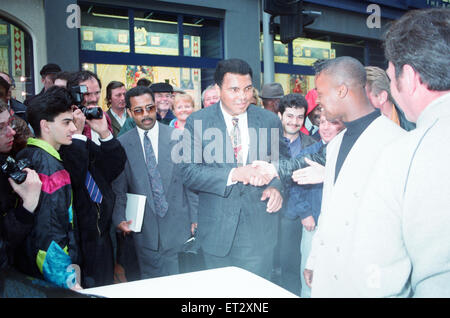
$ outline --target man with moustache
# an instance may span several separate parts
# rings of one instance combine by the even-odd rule
[[[74,193],[74,207],[80,230],[81,251],[83,256],[82,271],[82,283],[85,288],[112,284],[114,276],[114,256],[112,238],[110,234],[114,201],[114,194],[111,187],[111,182],[122,172],[126,159],[126,155],[120,143],[114,138],[108,121],[109,117],[104,113],[101,119],[87,119],[79,108],[74,113],[74,122],[77,129],[70,146],[63,146],[60,151],[65,167],[70,174],[72,180]],[[89,71],[80,71],[72,75],[67,84],[69,90],[78,85],[86,85],[87,93],[83,95],[82,105],[88,107],[98,107],[101,85],[96,74]]]
[[[363,65],[357,60],[351,57],[339,57],[316,64],[316,71],[315,83],[318,95],[318,103],[323,107],[327,120],[342,120],[346,128],[333,139],[327,146],[324,186],[321,213],[318,220],[317,230],[313,238],[311,250],[304,272],[306,284],[312,288],[310,297],[344,297],[351,292],[352,286],[347,283],[347,270],[352,238],[355,228],[355,220],[361,197],[364,193],[372,168],[382,149],[388,144],[402,135],[405,131],[381,114],[379,110],[375,109],[368,99],[365,91],[366,73]]]
[[[294,293],[300,296],[300,276],[298,275],[301,261],[300,250],[299,248],[301,240],[301,220],[287,217],[287,214],[294,214],[285,208],[280,214],[280,221],[279,242],[277,247],[280,257],[279,261],[281,270],[280,282],[281,286]],[[304,148],[310,146],[316,142],[313,138],[302,133],[300,130],[303,126],[308,105],[306,100],[301,94],[293,93],[284,96],[280,99],[278,117],[279,115],[283,128],[283,134],[289,146],[289,151],[292,158],[296,157]]]
[[[191,225],[196,222],[196,208],[192,197],[193,193],[187,190],[182,181],[182,176],[179,165],[172,162],[171,153],[176,141],[171,139],[171,135],[175,128],[157,122],[156,107],[152,90],[143,86],[137,86],[126,93],[126,105],[137,126],[118,138],[128,157],[124,170],[112,184],[116,197],[114,206],[113,223],[125,236],[131,234],[133,238],[142,279],[177,274],[179,273],[178,256],[183,244],[191,235]],[[147,196],[142,229],[139,233],[131,232],[125,213],[127,202],[127,193],[139,194]]]
[[[183,140],[183,150],[190,150],[183,164],[183,179],[185,184],[199,195],[198,228],[198,239],[203,250],[206,268],[213,268],[227,266],[238,266],[270,280],[274,250],[278,231],[278,217],[277,212],[281,209],[283,188],[278,178],[269,183],[263,182],[264,186],[250,186],[250,179],[260,176],[260,172],[245,163],[258,159],[268,161],[289,156],[287,146],[283,139],[281,122],[274,113],[250,104],[253,92],[252,71],[248,63],[238,58],[219,61],[215,73],[215,81],[220,91],[220,102],[193,113],[189,116],[185,125]],[[202,137],[214,132],[219,149],[207,151],[210,140]],[[272,138],[279,142],[271,144]]]

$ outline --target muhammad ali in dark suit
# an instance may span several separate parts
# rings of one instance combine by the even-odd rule
[[[288,157],[288,149],[282,138],[283,130],[279,118],[271,112],[250,104],[252,93],[252,71],[247,62],[237,59],[219,61],[215,74],[215,80],[219,87],[221,98],[219,102],[209,107],[193,113],[189,117],[185,125],[183,151],[185,155],[183,167],[183,182],[191,189],[199,193],[198,222],[198,238],[204,253],[206,267],[211,268],[229,266],[237,266],[269,279],[272,265],[272,257],[277,237],[277,213],[282,206],[283,188],[278,178],[269,182],[260,175],[258,171],[247,164],[255,160],[275,161],[279,159]],[[250,185],[255,179],[260,180],[261,187]]]

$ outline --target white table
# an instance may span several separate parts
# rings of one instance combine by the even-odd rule
[[[87,289],[80,291],[83,293],[113,298],[296,298],[296,295],[269,281],[243,269],[236,267],[226,267],[214,269],[194,272],[130,282]]]

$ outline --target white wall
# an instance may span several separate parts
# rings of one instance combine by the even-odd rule
[[[0,8],[0,16],[8,19],[18,26],[22,28],[29,33],[32,39],[33,45],[34,83],[36,92],[39,92],[43,88],[40,78],[39,72],[43,65],[47,64],[46,36],[45,29],[45,22],[44,5],[43,0],[12,0],[8,1],[2,1],[2,4]]]

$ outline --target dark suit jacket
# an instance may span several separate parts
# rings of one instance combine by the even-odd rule
[[[189,116],[185,126],[184,144],[183,151],[190,150],[190,156],[185,157],[191,161],[183,164],[183,178],[186,185],[193,190],[199,193],[198,228],[198,236],[204,252],[218,256],[224,256],[230,251],[234,238],[240,215],[244,211],[249,215],[252,228],[251,236],[258,247],[270,248],[275,246],[278,229],[277,225],[278,213],[266,213],[267,201],[261,201],[262,193],[267,186],[275,186],[283,195],[283,188],[279,179],[274,179],[269,185],[262,187],[256,187],[239,183],[227,187],[227,181],[230,170],[236,166],[230,139],[219,103],[193,113]],[[289,158],[289,151],[283,137],[283,131],[281,122],[277,116],[271,112],[250,104],[247,110],[250,143],[249,148],[248,163],[256,159],[268,161]],[[216,135],[214,139],[218,146],[214,153],[211,149],[211,134]],[[279,139],[271,146],[271,129],[275,129],[273,137]],[[213,153],[217,160],[208,160],[205,153]],[[201,145],[201,149],[194,149],[194,145]]]
[[[158,250],[158,239],[163,250],[174,248],[181,248],[183,243],[190,237],[190,225],[195,219],[196,207],[195,199],[189,199],[194,193],[188,193],[182,182],[180,166],[172,161],[171,154],[172,147],[176,144],[176,140],[171,140],[171,134],[174,128],[159,123],[158,154],[158,169],[161,175],[165,195],[169,206],[167,214],[162,218],[155,215],[150,180],[148,176],[141,141],[136,127],[122,135],[118,139],[124,148],[128,158],[123,172],[112,184],[116,197],[113,216],[113,222],[115,226],[126,220],[125,211],[127,199],[126,193],[140,194],[147,196],[144,218],[141,232],[133,234],[137,254],[143,257],[145,249]]]
[[[72,144],[68,146],[61,146],[60,151],[64,166],[69,173],[71,178],[74,195],[74,210],[77,217],[80,229],[80,236],[83,241],[92,241],[97,239],[101,235],[109,235],[109,231],[111,223],[114,203],[114,194],[111,187],[111,182],[122,172],[126,160],[126,156],[125,152],[117,139],[114,138],[108,141],[103,142],[98,147],[90,138],[85,142],[74,138]],[[103,196],[99,212],[95,203],[91,200],[87,189],[85,185],[85,180],[88,169],[96,182]]]

